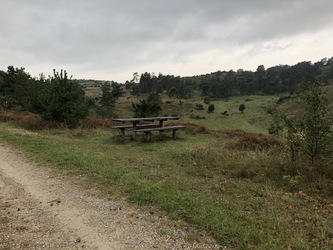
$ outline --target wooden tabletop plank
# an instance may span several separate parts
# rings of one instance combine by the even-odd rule
[[[178,116],[162,116],[160,117],[151,117],[133,118],[115,118],[111,120],[114,122],[132,122],[149,121],[160,121],[173,120],[177,120],[181,118]]]

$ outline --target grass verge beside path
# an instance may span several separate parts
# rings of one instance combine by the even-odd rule
[[[289,192],[287,183],[283,182],[280,170],[289,163],[282,150],[274,146],[259,150],[237,149],[236,139],[222,134],[188,134],[179,130],[180,139],[146,143],[139,140],[133,141],[128,140],[122,141],[115,136],[116,132],[108,130],[53,130],[34,133],[2,123],[0,127],[0,139],[28,152],[41,161],[47,162],[54,166],[85,176],[86,180],[99,186],[103,191],[112,195],[123,195],[136,204],[153,206],[168,213],[170,217],[177,220],[181,227],[182,221],[187,222],[210,233],[224,245],[234,246],[238,249],[332,249],[333,229],[333,220],[332,205],[322,198],[310,196],[303,192]]]

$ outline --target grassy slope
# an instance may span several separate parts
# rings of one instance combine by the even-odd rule
[[[197,94],[191,99],[181,99],[169,98],[165,95],[162,95],[163,104],[161,114],[173,115],[174,114],[181,116],[181,122],[193,122],[197,124],[203,125],[210,129],[241,129],[247,131],[262,133],[267,133],[267,130],[271,117],[266,111],[267,106],[271,105],[279,98],[276,96],[248,96],[234,97],[222,100],[212,100],[211,102],[215,107],[215,111],[212,113],[207,113],[208,105],[203,102],[202,97]],[[145,98],[145,96],[136,97],[127,95],[118,100],[116,108],[116,113],[120,116],[130,117],[134,114],[131,108],[131,103],[139,102],[139,99]],[[246,108],[243,114],[238,109],[240,104],[244,103]],[[204,110],[196,110],[195,108],[196,104],[204,104]],[[205,117],[205,119],[193,119],[189,117],[192,116],[196,116]],[[229,116],[224,116],[220,113],[228,111]],[[169,105],[166,101],[172,101]]]
[[[246,143],[240,144],[240,139],[252,138],[245,134],[234,134],[230,136],[220,133],[201,134],[188,131],[177,131],[180,138],[175,141],[167,139],[162,142],[158,141],[147,143],[140,140],[132,141],[128,139],[122,140],[118,137],[118,131],[98,129],[50,130],[32,133],[8,124],[0,124],[0,138],[30,152],[41,161],[46,161],[62,169],[85,176],[88,183],[94,183],[110,195],[125,195],[132,201],[138,204],[153,206],[166,212],[178,221],[179,226],[186,222],[208,231],[223,244],[234,246],[238,249],[322,249],[331,249],[332,245],[333,211],[329,201],[313,194],[325,189],[325,180],[310,181],[304,178],[295,182],[282,177],[294,169],[282,147],[268,146],[261,150],[246,148]],[[227,100],[212,101],[216,109],[213,114],[194,110],[195,104],[203,102],[198,95],[191,100],[183,100],[181,106],[178,100],[172,100],[172,104],[165,104],[163,114],[180,114],[182,122],[192,121],[215,129],[241,129],[254,132],[266,133],[270,117],[263,108],[272,105],[272,97],[259,96],[231,98]],[[119,100],[117,107],[120,116],[131,116],[129,105],[138,98],[126,96]],[[207,117],[201,120],[190,119],[190,113]],[[242,114],[237,110],[241,103],[245,103],[246,109]],[[256,137],[251,140],[250,146],[255,142],[264,140]],[[223,117],[220,113],[227,110],[230,117]]]

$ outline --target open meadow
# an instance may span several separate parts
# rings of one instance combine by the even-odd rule
[[[274,106],[280,96],[240,96],[227,99],[211,100],[215,107],[215,111],[209,114],[201,96],[196,95],[190,99],[170,99],[163,95],[162,115],[180,115],[180,120],[172,123],[187,126],[185,130],[178,130],[176,140],[172,139],[167,132],[161,141],[156,134],[149,143],[140,137],[133,141],[129,136],[122,138],[119,131],[110,128],[113,122],[91,118],[82,122],[80,127],[73,129],[52,128],[39,130],[27,130],[25,125],[39,120],[26,114],[20,117],[2,112],[2,121],[9,121],[0,123],[0,139],[27,152],[35,160],[57,168],[67,174],[81,175],[87,185],[93,185],[111,197],[124,196],[131,202],[167,215],[175,221],[175,227],[192,226],[211,235],[223,245],[236,249],[333,249],[333,187],[332,178],[327,178],[307,162],[291,162],[283,137],[269,135],[267,129],[272,119],[268,110]],[[141,98],[127,94],[117,101],[115,112],[120,117],[133,117],[131,104]],[[198,238],[194,229],[189,239],[194,241]],[[196,110],[196,104],[203,104],[204,110]],[[240,104],[246,105],[243,113],[239,111]],[[99,96],[99,92],[95,90],[87,94]],[[228,115],[222,115],[226,110]]]
[[[267,129],[271,120],[271,116],[267,112],[267,108],[271,107],[278,100],[279,96],[243,96],[224,99],[212,100],[207,104],[205,104],[202,96],[197,93],[192,98],[186,99],[169,98],[166,94],[161,95],[163,104],[160,115],[177,115],[181,117],[180,122],[188,122],[198,124],[214,130],[231,129],[239,129],[251,132],[267,133]],[[137,103],[141,99],[148,97],[143,95],[138,97],[128,94],[118,99],[116,106],[116,115],[123,117],[133,117],[133,110],[131,107],[132,102]],[[211,113],[207,112],[209,104],[212,104],[215,106],[215,111]],[[240,104],[244,104],[246,108],[242,114],[239,110]],[[196,104],[203,105],[203,110],[197,110],[196,108]],[[221,114],[227,111],[227,115],[223,115]]]

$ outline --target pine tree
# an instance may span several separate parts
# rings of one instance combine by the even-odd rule
[[[66,71],[61,70],[60,74],[54,70],[54,76],[47,81],[49,85],[44,89],[45,93],[41,93],[40,97],[41,103],[45,111],[42,113],[42,117],[47,120],[53,121],[57,122],[62,123],[68,127],[72,128],[78,125],[79,120],[86,117],[88,113],[88,109],[87,104],[85,98],[85,93],[81,85],[80,85],[75,81],[69,78]]]

